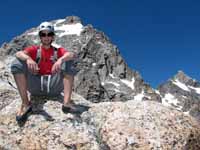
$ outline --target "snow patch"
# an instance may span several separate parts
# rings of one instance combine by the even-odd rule
[[[162,104],[168,107],[169,106],[173,106],[171,105],[176,106],[177,109],[180,110],[182,109],[182,106],[179,105],[179,103],[178,99],[175,98],[174,95],[173,95],[169,93],[165,94],[165,96],[166,97],[162,98]]]
[[[118,78],[116,77],[112,74],[110,74],[108,75],[114,79],[114,78]]]
[[[160,92],[157,90],[155,90],[155,93],[160,95]]]
[[[138,101],[142,101],[142,100],[144,96],[144,91],[142,91],[142,92],[138,94],[135,96],[134,95],[134,100]]]
[[[119,92],[120,94],[120,91],[119,90],[115,88],[114,90],[115,92]]]
[[[188,87],[184,84],[180,82],[180,81],[176,79],[175,81],[172,81],[173,83],[182,89],[186,91],[190,91]]]
[[[52,46],[54,46],[56,48],[60,48],[62,46],[60,45],[59,45],[54,42],[53,41]]]
[[[195,90],[196,92],[196,93],[200,94],[200,88],[196,88],[191,86],[189,86],[189,88]]]
[[[183,95],[182,94],[182,98],[187,99],[187,97]]]
[[[36,44],[40,43],[40,41],[36,39],[32,41]]]
[[[190,112],[188,111],[182,113],[184,113],[184,114],[189,116],[190,114]]]
[[[59,33],[58,36],[59,37],[61,37],[65,35],[71,35],[75,34],[75,35],[79,36],[83,29],[83,25],[81,23],[71,24],[64,24],[60,26],[58,26],[56,25],[65,21],[65,19],[59,19],[59,21],[58,19],[54,25],[55,31],[56,33],[56,31],[60,31],[63,33]],[[36,31],[28,33],[26,34],[28,35],[32,35],[37,36],[38,34],[38,30],[39,26],[38,26]]]
[[[119,83],[110,81],[108,81],[105,83],[116,85],[114,86],[119,87],[121,85]]]
[[[61,33],[57,36],[61,37],[65,35],[70,35],[74,34],[78,36],[80,35],[83,29],[83,25],[81,23],[78,23],[74,24],[63,24],[62,26],[56,27],[55,26],[55,30],[59,31],[63,31],[63,33]]]
[[[34,31],[34,32],[27,33],[27,35],[31,35],[36,36],[38,35],[38,31]]]
[[[122,82],[132,89],[134,90],[134,83],[135,81],[134,76],[131,81],[123,79],[121,79],[121,83]]]

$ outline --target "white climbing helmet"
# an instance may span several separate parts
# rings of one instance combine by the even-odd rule
[[[48,22],[42,22],[39,27],[39,34],[41,31],[48,30],[49,32],[53,32],[54,34],[54,27],[52,23]]]

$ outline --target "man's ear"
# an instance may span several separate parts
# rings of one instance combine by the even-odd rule
[[[52,38],[52,42],[55,41],[55,34]]]

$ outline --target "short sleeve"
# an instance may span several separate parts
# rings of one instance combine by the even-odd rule
[[[64,54],[68,52],[68,50],[66,50],[66,49],[61,47],[61,48],[58,49],[58,58],[62,57]]]
[[[34,60],[36,59],[37,48],[38,50],[37,46],[28,46],[30,47],[26,47],[23,51],[27,54]]]

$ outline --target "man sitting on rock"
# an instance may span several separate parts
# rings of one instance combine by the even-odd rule
[[[30,98],[28,96],[28,92],[30,92],[31,96],[55,96],[60,95],[60,93],[64,91],[64,102],[62,108],[63,112],[76,112],[75,108],[70,102],[71,95],[74,78],[76,71],[72,66],[72,61],[75,57],[75,54],[72,52],[70,52],[61,47],[60,48],[56,48],[52,46],[52,41],[53,43],[55,37],[54,26],[49,22],[43,22],[39,27],[39,36],[41,41],[41,45],[37,46],[36,45],[28,47],[23,50],[16,53],[16,60],[14,60],[11,66],[11,71],[14,76],[15,81],[20,95],[22,100],[21,108],[17,114],[16,119],[18,121],[22,120],[27,114],[32,111]]]

